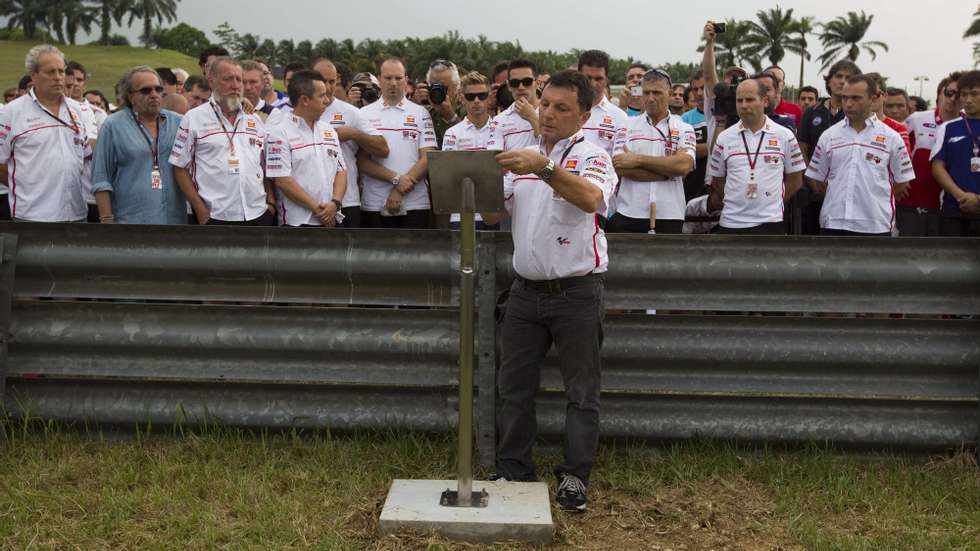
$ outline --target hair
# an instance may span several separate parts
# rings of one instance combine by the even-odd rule
[[[593,103],[594,95],[590,84],[587,78],[580,71],[568,69],[560,71],[552,75],[545,88],[551,87],[555,87],[575,90],[577,94],[577,102],[580,109],[583,113],[590,112]]]
[[[909,98],[915,105],[915,111],[924,111],[929,109],[928,102],[923,98],[919,96],[912,96]]]
[[[682,84],[673,84],[671,87],[671,92],[672,92],[678,88],[680,88],[682,92],[683,93],[688,87]]]
[[[958,88],[961,93],[965,89],[969,89],[980,88],[980,71],[973,70],[964,72],[957,81]]]
[[[824,76],[825,86],[829,94],[830,92],[830,82],[834,75],[842,71],[847,71],[853,76],[862,74],[861,69],[853,62],[848,59],[843,59],[836,62],[829,68],[828,73]]]
[[[864,73],[876,83],[876,92],[879,91],[882,93],[884,93],[887,87],[887,78],[883,76],[877,72]]]
[[[461,78],[461,87],[464,88],[468,86],[479,85],[484,85],[489,87],[490,83],[489,78],[478,72],[472,71]]]
[[[15,87],[11,87],[13,88],[8,88],[3,91],[4,96],[10,95],[12,94],[16,95],[19,91],[19,89]]]
[[[315,81],[325,82],[324,78],[317,72],[309,69],[305,69],[295,73],[292,77],[289,84],[287,92],[289,96],[291,104],[295,107],[299,105],[299,101],[302,96],[313,97],[315,90],[313,83]]]
[[[511,71],[517,69],[523,68],[527,68],[531,69],[533,75],[537,76],[538,74],[537,68],[534,63],[526,59],[514,59],[509,62],[507,68],[508,79]]]
[[[690,100],[690,96],[692,92],[692,85],[688,85],[684,87],[683,98],[684,103],[687,104]]]
[[[335,61],[334,64],[337,70],[338,77],[341,87],[345,90],[349,89],[353,76],[353,72],[350,66],[343,62]]]
[[[633,62],[627,69],[627,73],[633,69],[637,68],[641,69],[645,72],[644,73],[650,70],[649,66],[643,63],[639,62]]]
[[[867,87],[869,97],[874,96],[877,92],[878,82],[875,78],[868,74],[859,74],[850,76],[847,80],[847,84],[852,85],[864,82]]]
[[[320,56],[315,58],[311,60],[307,67],[312,70],[317,65],[324,62],[328,63],[336,68],[336,64],[329,58]]]
[[[660,69],[647,71],[642,78],[642,83],[663,81],[667,83],[668,89],[672,89],[673,85],[671,77],[664,71]]]
[[[209,78],[216,77],[218,68],[224,63],[230,64],[236,66],[241,67],[241,63],[236,59],[229,56],[221,56],[213,59],[207,67],[207,75]]]
[[[768,69],[758,74],[752,78],[758,78],[763,77],[770,78],[773,82],[774,86],[778,88],[783,82],[776,74],[769,69]]]
[[[79,71],[83,74],[83,78],[87,80],[88,76],[88,72],[82,64],[76,61],[68,61],[66,64],[66,71],[70,71],[74,72]]]
[[[283,71],[283,79],[289,72],[295,73],[300,71],[309,69],[311,67],[309,65],[299,62],[292,62],[285,65]]]
[[[26,74],[20,79],[18,83],[18,90],[25,90],[29,89],[32,83],[32,78],[30,74]]]
[[[54,54],[60,57],[64,63],[65,59],[65,56],[59,49],[52,45],[48,44],[39,44],[39,45],[32,47],[27,53],[25,57],[25,67],[28,73],[33,74],[37,73],[39,69],[39,59],[42,55],[49,54]]]
[[[814,94],[815,98],[820,96],[819,95],[819,91],[815,87],[811,86],[805,86],[799,89],[798,96],[799,98],[799,95],[805,92],[809,92]]]
[[[945,89],[950,83],[957,82],[963,73],[959,71],[954,71],[942,79],[937,87],[937,98],[939,98],[943,93]]]
[[[185,92],[191,92],[195,87],[200,88],[206,91],[210,91],[210,87],[205,77],[198,75],[190,75],[184,80],[183,88]]]
[[[205,49],[199,54],[198,59],[199,66],[203,66],[207,71],[207,67],[204,67],[210,57],[230,57],[230,52],[222,46],[210,46]]]
[[[892,87],[888,87],[886,90],[886,96],[902,96],[908,101],[909,97],[907,93],[904,89]]]
[[[767,73],[774,69],[780,71],[785,77],[785,71],[781,66],[773,64],[765,68],[762,72]],[[784,80],[780,80],[781,83]]]
[[[389,63],[398,63],[402,66],[405,71],[407,77],[407,65],[404,60],[399,57],[395,56],[390,56],[385,58],[379,63],[378,67],[379,75],[381,72],[381,68],[384,64]]]
[[[502,72],[509,72],[509,60],[504,60],[496,63],[492,66],[489,76],[493,80]]]
[[[110,103],[108,99],[100,90],[95,89],[91,89],[83,92],[83,97],[90,94],[98,96],[101,100],[104,105],[106,110],[108,110]]]
[[[759,73],[747,79],[756,82],[759,98],[767,98],[770,91],[774,88],[759,79],[764,78],[770,78],[776,80],[774,76],[766,73]],[[773,106],[769,105],[771,109]]]
[[[263,67],[256,61],[251,59],[249,60],[245,60],[241,62],[241,66],[244,72],[249,71],[257,71],[261,73],[263,71]]]
[[[578,58],[577,69],[580,71],[585,66],[602,68],[608,76],[609,63],[610,59],[608,54],[600,50],[588,50],[581,53]]]
[[[433,71],[444,70],[449,70],[451,73],[451,82],[458,87],[460,84],[460,75],[456,64],[451,61],[443,60],[438,60],[431,64],[426,74],[426,82],[430,82],[432,79],[432,75]]]
[[[176,76],[170,68],[162,67],[154,69],[158,76],[164,85],[169,85],[176,86],[177,82]]]
[[[190,74],[185,70],[181,68],[171,68],[172,72],[177,76],[179,80],[183,80],[185,81],[189,78]]]
[[[163,82],[157,70],[145,65],[134,67],[125,72],[119,81],[118,90],[118,95],[123,107],[133,107],[128,97],[133,91],[133,78],[136,74],[143,73],[150,73],[157,77],[158,81]]]
[[[691,74],[690,79],[690,83],[695,81],[704,79],[704,72],[701,67],[697,67]]]

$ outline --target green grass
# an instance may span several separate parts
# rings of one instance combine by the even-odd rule
[[[175,51],[125,47],[66,45],[58,45],[68,59],[80,62],[85,66],[90,75],[86,88],[100,90],[114,102],[113,92],[115,84],[126,70],[137,65],[148,65],[152,67],[180,67],[192,74],[198,73],[197,60]],[[21,77],[25,74],[24,59],[28,50],[38,43],[27,41],[0,41],[0,90],[16,86]]]
[[[252,432],[214,427],[193,432],[172,429],[124,438],[98,433],[83,434],[55,424],[0,421],[0,549],[445,549],[468,548],[430,536],[376,537],[376,518],[392,478],[454,478],[451,437],[402,433],[359,433],[348,435]],[[603,445],[590,490],[590,512],[584,515],[555,514],[558,535],[553,549],[716,549],[969,550],[980,549],[980,474],[968,454],[933,458],[885,455],[869,457],[840,456],[818,447],[795,451],[742,450],[727,444],[690,442],[663,449],[619,444]],[[538,456],[541,475],[557,459],[558,449],[546,448]]]

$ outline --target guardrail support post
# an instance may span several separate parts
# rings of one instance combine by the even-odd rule
[[[495,316],[496,300],[496,251],[494,234],[489,232],[480,232],[477,249],[477,268],[479,272],[477,281],[478,303],[478,341],[477,348],[478,358],[477,447],[480,463],[487,468],[494,468],[496,435],[495,418],[496,384],[496,320]]]
[[[11,318],[18,237],[16,234],[0,234],[0,400],[5,394],[6,365],[8,354],[8,345],[11,335]]]

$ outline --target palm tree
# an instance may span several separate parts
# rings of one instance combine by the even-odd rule
[[[793,9],[791,8],[784,12],[781,8],[777,7],[767,10],[760,10],[756,13],[757,21],[747,21],[747,33],[744,39],[744,48],[750,57],[768,58],[771,64],[775,65],[779,64],[788,52],[800,54],[801,48],[799,40],[794,34],[796,27],[796,22],[793,17]]]
[[[23,30],[26,39],[34,39],[39,26],[45,26],[48,21],[52,0],[0,0],[0,16],[8,16],[7,25],[8,29],[19,27]]]
[[[969,28],[964,32],[963,38],[968,38],[980,36],[980,6],[974,14],[974,18]],[[975,64],[980,64],[980,43],[974,43],[973,48]]]
[[[112,22],[115,21],[116,25],[122,25],[122,19],[129,10],[131,0],[87,0],[94,3],[97,9],[100,26],[100,34],[99,43],[103,45],[108,45],[111,41]]]
[[[132,25],[135,20],[143,20],[143,32],[140,39],[144,44],[144,48],[150,48],[152,43],[152,23],[154,19],[160,24],[172,22],[176,17],[176,7],[179,0],[132,0],[128,8],[129,17],[128,24]]]
[[[59,41],[75,45],[79,29],[89,33],[98,17],[96,7],[88,6],[81,2],[70,0],[60,0],[53,3],[49,12],[48,26],[54,30]]]
[[[805,61],[811,60],[811,55],[808,50],[807,34],[813,34],[814,28],[814,18],[809,16],[803,16],[795,22],[794,32],[798,35],[797,39],[800,50],[797,52],[800,56],[800,75],[799,88],[804,87],[804,81]]]
[[[840,16],[827,23],[821,24],[823,31],[819,35],[825,51],[818,59],[821,63],[821,68],[827,68],[846,51],[846,57],[852,61],[856,61],[862,49],[870,55],[872,60],[876,59],[877,53],[874,49],[879,48],[887,52],[889,47],[882,41],[863,41],[874,16],[868,15],[862,10],[859,14],[855,12],[848,12],[847,16]]]

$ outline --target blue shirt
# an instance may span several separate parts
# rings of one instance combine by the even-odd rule
[[[961,117],[948,122],[937,129],[936,143],[933,148],[932,160],[940,160],[944,161],[946,168],[956,185],[965,192],[980,193],[980,173],[971,172],[970,160],[973,156],[974,143],[966,126],[966,121]],[[963,216],[959,208],[958,202],[949,194],[944,194],[941,208],[943,215],[957,217]],[[968,119],[973,136],[980,141],[980,119]]]
[[[108,117],[101,127],[93,158],[92,179],[92,193],[107,191],[111,193],[113,214],[117,223],[136,224],[187,224],[186,200],[176,184],[172,165],[168,162],[181,119],[179,114],[164,109],[161,114],[157,145],[158,149],[158,163],[161,179],[160,189],[153,189],[151,182],[153,159],[150,144],[154,141],[146,130],[137,123],[130,108],[124,108]]]
[[[627,106],[625,110],[626,114],[630,117],[634,117],[639,116],[645,113],[645,111],[641,109],[635,109],[629,106]]]
[[[705,114],[696,108],[690,110],[686,112],[682,115],[682,121],[696,128],[698,124],[706,124]]]

